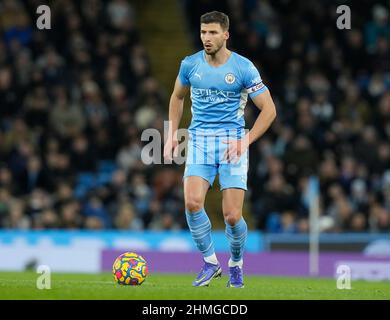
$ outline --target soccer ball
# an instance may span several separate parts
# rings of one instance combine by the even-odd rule
[[[146,261],[143,257],[133,252],[127,252],[120,255],[115,261],[112,268],[112,274],[113,272],[115,282],[116,282],[122,285],[140,285],[144,282],[148,272]]]

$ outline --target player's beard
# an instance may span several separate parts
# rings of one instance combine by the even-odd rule
[[[208,56],[209,55],[213,56],[220,51],[223,46],[223,43],[220,45],[217,44],[216,46],[218,47],[214,50],[207,51],[205,47],[205,52]]]

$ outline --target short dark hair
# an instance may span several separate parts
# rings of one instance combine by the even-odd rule
[[[217,11],[211,11],[213,12],[209,12],[202,15],[200,19],[200,23],[206,23],[204,24],[213,23],[218,23],[221,25],[222,29],[226,31],[227,30],[229,29],[229,17],[224,13]]]

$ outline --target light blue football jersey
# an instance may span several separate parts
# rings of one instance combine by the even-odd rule
[[[233,51],[227,61],[222,65],[215,67],[209,64],[206,59],[204,49],[182,60],[178,76],[180,81],[183,86],[190,86],[192,105],[191,109],[192,113],[192,120],[189,130],[190,134],[198,133],[204,130],[218,132],[225,130],[236,130],[242,132],[245,126],[244,115],[244,109],[247,102],[248,94],[252,98],[264,92],[267,88],[262,81],[259,72],[252,62],[246,58],[234,52]]]

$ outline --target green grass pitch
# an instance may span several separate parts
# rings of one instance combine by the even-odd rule
[[[100,299],[121,300],[240,300],[282,299],[286,300],[295,299],[314,300],[371,299],[390,299],[390,282],[379,282],[351,281],[351,290],[345,290],[336,289],[336,279],[296,278],[249,276],[245,276],[245,289],[226,288],[226,283],[228,279],[226,275],[214,280],[209,287],[194,288],[190,285],[195,275],[150,274],[141,286],[122,286],[115,283],[110,273],[92,274],[51,274],[51,290],[39,290],[36,286],[36,281],[40,274],[32,272],[0,272],[0,299],[30,300],[34,299],[45,300],[75,300],[79,299],[88,300]]]

